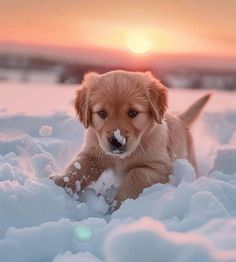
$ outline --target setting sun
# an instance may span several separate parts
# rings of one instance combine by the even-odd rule
[[[153,46],[152,45],[151,41],[145,35],[137,34],[128,34],[126,38],[126,44],[129,50],[134,53],[138,54],[142,54],[146,53],[151,50]]]

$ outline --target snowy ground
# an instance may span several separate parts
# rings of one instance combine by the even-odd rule
[[[98,196],[89,191],[84,197],[83,201],[72,199],[60,188],[48,179],[49,175],[61,172],[67,163],[79,149],[82,143],[84,130],[73,115],[72,100],[74,93],[73,87],[4,84],[0,85],[0,260],[6,262],[70,262],[74,261],[89,262],[173,262],[236,261],[236,102],[236,93],[216,92],[193,131],[202,178],[196,179],[191,167],[185,160],[178,160],[175,164],[174,173],[170,184],[163,185],[157,184],[145,190],[137,200],[128,200],[112,215],[107,214],[108,207],[102,195]],[[170,108],[175,111],[185,108],[204,92],[198,91],[170,90]],[[104,179],[112,177],[111,173],[107,172]]]

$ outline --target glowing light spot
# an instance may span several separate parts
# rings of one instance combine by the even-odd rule
[[[135,33],[127,35],[126,40],[126,44],[129,50],[135,53],[139,54],[143,54],[151,50],[153,46],[150,40],[147,36],[146,36],[142,34]]]
[[[90,226],[85,224],[82,224],[78,225],[75,229],[75,234],[78,240],[85,242],[91,240],[93,235],[93,232]]]

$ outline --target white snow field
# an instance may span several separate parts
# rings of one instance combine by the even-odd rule
[[[76,86],[48,86],[1,83],[0,88],[0,261],[7,262],[126,262],[230,262],[236,261],[236,93],[219,91],[214,93],[202,116],[193,128],[193,132],[201,177],[197,179],[191,166],[184,160],[176,160],[170,183],[165,185],[157,184],[148,188],[135,200],[128,200],[114,213],[110,215],[107,194],[110,186],[119,184],[118,178],[108,170],[99,182],[94,185],[95,191],[88,189],[83,196],[72,198],[48,178],[51,174],[60,174],[65,166],[79,150],[83,141],[84,129],[75,118],[72,103]],[[173,111],[182,110],[207,91],[176,90],[170,89],[170,107]]]

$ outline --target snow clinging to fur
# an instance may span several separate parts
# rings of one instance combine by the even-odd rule
[[[121,135],[121,133],[119,129],[116,129],[116,131],[114,131],[114,135],[118,142],[122,144],[123,145],[125,145],[126,141],[126,138],[125,137]]]

